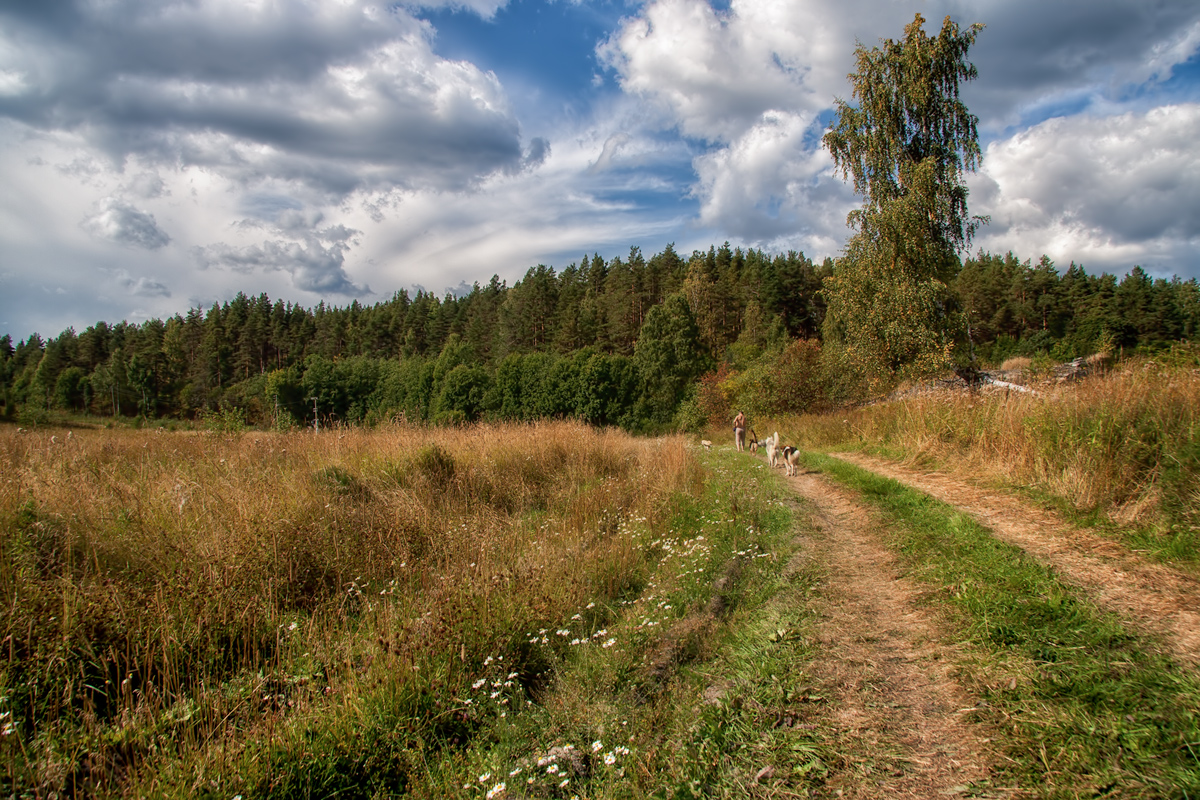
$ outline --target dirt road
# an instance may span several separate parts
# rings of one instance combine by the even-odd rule
[[[952,660],[934,619],[915,604],[915,588],[899,575],[890,553],[877,538],[878,520],[850,493],[817,475],[804,474],[788,479],[793,488],[812,504],[815,535],[801,544],[810,555],[826,566],[827,576],[818,606],[818,636],[822,657],[814,664],[821,691],[830,696],[832,734],[846,762],[828,785],[834,796],[858,798],[952,798],[968,791],[967,783],[985,778],[992,758],[987,749],[987,731],[964,720],[974,702],[951,677]]]
[[[997,536],[1052,567],[1065,582],[1079,586],[1103,606],[1126,617],[1139,628],[1156,636],[1165,650],[1184,663],[1200,665],[1200,580],[1163,564],[1152,562],[1108,539],[1070,525],[1055,514],[1008,495],[975,486],[942,473],[923,471],[864,455],[842,453],[835,456],[919,490],[961,510],[993,530]]]

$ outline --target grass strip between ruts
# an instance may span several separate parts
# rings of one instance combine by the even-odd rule
[[[997,766],[997,778],[1038,797],[1186,798],[1200,796],[1200,679],[1164,654],[1151,636],[1136,632],[1117,615],[1104,611],[1082,591],[1059,581],[1050,568],[1000,540],[966,514],[899,483],[825,455],[805,453],[805,465],[858,492],[888,520],[888,541],[907,576],[928,586],[927,602],[949,608],[951,621],[970,648],[964,671],[968,684],[984,701],[972,715],[994,728],[1008,758]]]

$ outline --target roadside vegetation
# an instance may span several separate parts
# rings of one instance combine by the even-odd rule
[[[937,390],[936,386],[903,394],[895,399],[829,413],[778,418],[780,431],[791,444],[821,450],[858,449],[931,468],[951,469],[980,483],[1013,488],[1057,507],[1081,524],[1094,524],[1157,558],[1197,564],[1200,553],[1200,348],[1179,344],[1152,357],[1129,357],[1108,371],[1095,373],[1076,382],[1057,383],[1048,367],[1020,378],[1036,393],[990,388],[975,392]]]
[[[750,461],[705,467],[680,438],[646,441],[571,424],[432,431],[403,428],[322,433],[220,435],[140,431],[3,434],[0,576],[7,657],[0,672],[6,795],[263,797],[482,796],[647,796],[676,785],[685,796],[731,793],[793,744],[760,734],[755,715],[772,713],[748,698],[773,696],[804,649],[797,638],[784,644],[767,598],[781,589],[802,591],[811,575],[780,576],[790,548],[790,518]],[[738,685],[735,704],[702,701],[712,663],[728,663]]]
[[[988,784],[1040,797],[1178,798],[1194,796],[1200,789],[1200,678],[1169,658],[1155,640],[1135,632],[1117,616],[1103,611],[1081,591],[1060,582],[1049,568],[999,540],[967,515],[902,485],[825,455],[811,454],[806,463],[856,491],[884,515],[883,537],[899,558],[905,575],[925,585],[924,603],[945,616],[949,622],[948,640],[967,645],[959,660],[966,684],[980,701],[963,713],[994,730],[1004,755]]]

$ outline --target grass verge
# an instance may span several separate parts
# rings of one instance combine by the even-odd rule
[[[1180,346],[1153,359],[1131,358],[1109,373],[1090,376],[1076,383],[1037,385],[1037,394],[995,391],[929,391],[853,409],[781,419],[778,425],[790,443],[809,450],[859,449],[918,465],[968,472],[984,483],[1012,488],[1064,509],[1076,524],[1091,525],[1153,558],[1195,569],[1200,563],[1200,378],[1194,347]]]
[[[993,537],[987,529],[951,507],[893,481],[824,455],[807,453],[806,464],[859,493],[886,516],[891,542],[908,576],[927,586],[926,603],[945,607],[954,630],[970,647],[964,675],[983,702],[970,713],[1002,734],[1007,760],[997,766],[997,779],[1028,796],[1055,798],[1110,797],[1135,798],[1179,798],[1200,796],[1200,679],[1160,653],[1155,641],[1131,631],[1117,616],[1104,612],[1083,593],[1058,581],[1050,569]]]

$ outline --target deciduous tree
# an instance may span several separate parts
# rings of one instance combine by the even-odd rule
[[[924,18],[918,13],[900,41],[885,39],[878,48],[856,47],[856,71],[849,76],[857,105],[836,100],[837,121],[823,137],[837,167],[863,198],[863,206],[849,214],[848,223],[855,231],[825,288],[828,304],[825,331],[831,350],[868,373],[875,386],[902,372],[927,373],[947,365],[962,322],[947,285],[959,267],[958,254],[967,248],[981,219],[968,216],[964,172],[976,169],[980,156],[976,120],[959,97],[960,84],[978,76],[966,53],[983,26],[977,24],[963,30],[947,16],[939,33],[932,38],[923,31]]]

